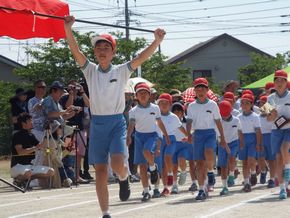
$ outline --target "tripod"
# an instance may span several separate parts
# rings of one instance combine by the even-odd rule
[[[75,156],[75,184],[77,188],[77,175],[79,174],[78,163],[78,137],[80,138],[84,146],[85,145],[86,145],[82,135],[81,132],[81,131],[78,126],[74,126],[74,130],[72,136],[72,140],[75,146],[76,153]]]
[[[11,183],[4,179],[0,177],[0,181],[1,181],[6,184],[16,189],[17,190],[23,192],[21,193],[25,193],[29,185],[27,182],[27,184],[25,188],[26,189],[23,189],[19,187],[18,186],[13,184],[14,183]]]

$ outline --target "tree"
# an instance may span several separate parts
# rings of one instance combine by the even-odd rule
[[[274,58],[263,55],[256,53],[251,53],[251,64],[248,65],[239,69],[239,73],[238,73],[240,81],[242,86],[248,85],[271,74],[276,70],[284,68],[287,62],[286,63],[285,57],[287,56],[281,54],[277,54]]]

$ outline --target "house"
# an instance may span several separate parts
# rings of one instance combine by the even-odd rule
[[[8,58],[3,56],[4,55],[0,55],[0,81],[11,82],[16,82],[20,80],[18,76],[13,73],[13,70],[18,67],[22,67],[24,66]]]
[[[189,68],[191,71],[193,79],[200,77],[211,77],[215,83],[219,83],[221,84],[228,80],[238,80],[238,69],[251,63],[251,59],[250,54],[253,52],[272,57],[271,55],[264,52],[234,37],[225,33],[221,35],[214,37],[206,41],[193,46],[168,60],[167,63],[172,63],[183,62],[181,66],[185,68]]]

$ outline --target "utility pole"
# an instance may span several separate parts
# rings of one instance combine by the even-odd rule
[[[125,26],[128,27],[130,26],[130,19],[128,5],[128,0],[125,0]],[[126,40],[129,40],[129,36],[130,32],[129,34],[129,30],[130,29],[126,28]]]

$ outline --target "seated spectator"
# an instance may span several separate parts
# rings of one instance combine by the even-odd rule
[[[18,116],[23,113],[28,112],[27,101],[27,92],[22,88],[17,88],[15,91],[15,96],[13,96],[10,100],[12,117],[12,121],[14,128],[13,127],[14,132],[12,133],[14,133],[22,128],[18,125],[17,118]]]
[[[12,142],[12,150],[11,169],[10,173],[12,178],[16,179],[25,180],[30,180],[35,179],[46,178],[50,177],[54,175],[54,170],[51,168],[43,166],[37,166],[32,163],[35,157],[35,151],[44,147],[45,142],[40,143],[31,132],[32,126],[32,118],[28,113],[24,113],[17,117],[18,124],[21,129],[13,135]]]

